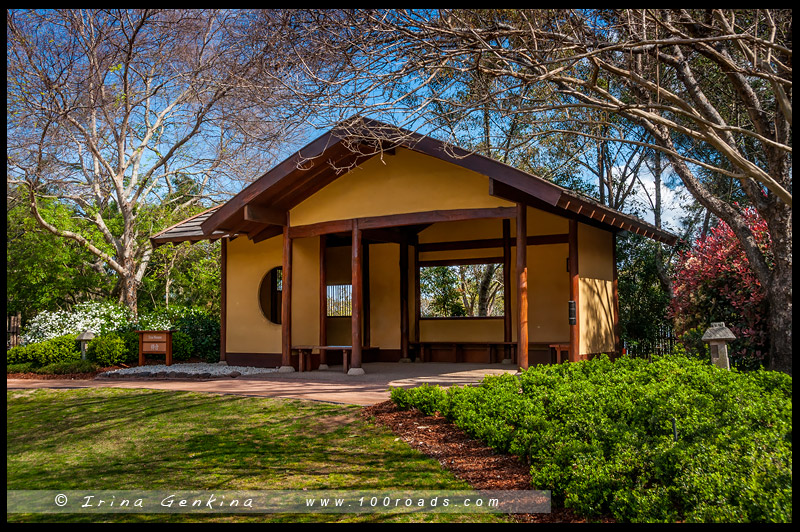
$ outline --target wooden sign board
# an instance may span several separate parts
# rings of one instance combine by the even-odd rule
[[[166,365],[170,366],[172,362],[172,331],[136,331],[139,335],[139,366],[144,365],[146,353],[159,354],[166,354]]]

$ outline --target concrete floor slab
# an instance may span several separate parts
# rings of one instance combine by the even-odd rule
[[[67,388],[105,387],[186,391],[300,399],[346,404],[369,405],[388,400],[390,387],[412,387],[424,384],[447,386],[476,384],[486,376],[508,373],[516,373],[516,367],[497,364],[416,363],[412,364],[388,363],[363,363],[364,375],[348,375],[342,372],[342,366],[331,366],[330,369],[305,372],[263,374],[233,378],[228,377],[205,380],[188,379],[92,380],[61,380],[7,379],[7,389]]]

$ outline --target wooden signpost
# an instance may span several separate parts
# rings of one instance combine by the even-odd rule
[[[145,354],[166,354],[166,365],[170,366],[172,362],[172,331],[167,330],[155,331],[136,331],[139,335],[139,366],[144,365],[145,359]]]

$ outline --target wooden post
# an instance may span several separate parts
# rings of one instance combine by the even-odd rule
[[[570,219],[569,224],[569,261],[570,291],[569,293],[570,301],[573,301],[575,306],[575,324],[569,325],[570,337],[569,362],[575,362],[579,360],[580,352],[580,315],[579,310],[580,306],[579,295],[578,250],[578,222],[574,219]]]
[[[361,244],[362,256],[362,313],[363,319],[362,342],[364,346],[371,346],[371,330],[370,307],[370,277],[369,254],[369,243]]]
[[[408,303],[409,295],[409,266],[408,243],[404,238],[400,245],[400,257],[399,261],[400,273],[400,317],[401,339],[401,358],[405,360],[409,360],[409,307]]]
[[[319,324],[319,346],[327,346],[327,291],[326,268],[326,260],[327,240],[326,235],[320,235],[319,258],[319,303],[320,307]],[[328,350],[320,349],[320,369],[328,369],[326,355]]]
[[[228,238],[226,237],[221,239],[221,276],[220,287],[221,291],[220,298],[220,361],[226,361],[226,336],[227,290],[227,254]]]
[[[504,305],[504,342],[512,342],[513,327],[511,301],[511,295],[512,291],[511,284],[511,250],[510,219],[502,219],[502,226],[503,250],[503,271]],[[503,350],[503,356],[507,363],[511,363],[511,356],[508,345],[504,345]]]
[[[351,337],[352,349],[352,355],[348,374],[353,375],[365,373],[361,367],[362,349],[362,336],[361,332],[363,284],[363,269],[362,232],[358,225],[358,221],[354,221],[352,232],[351,274],[352,290]]]
[[[283,229],[283,256],[282,279],[282,312],[281,316],[282,334],[282,351],[280,372],[293,372],[294,369],[291,364],[291,326],[292,310],[291,306],[292,298],[292,239],[289,235],[289,229],[288,224]]]
[[[518,203],[516,221],[516,262],[518,297],[518,322],[519,326],[517,356],[517,365],[523,369],[528,369],[528,351],[529,347],[528,314],[527,249],[527,206]]]
[[[614,351],[615,358],[620,356],[621,352],[620,351],[621,344],[620,340],[619,305],[618,282],[617,249],[617,235],[615,231],[612,238],[613,272],[613,282],[612,286],[613,294],[613,310]]]
[[[414,247],[414,280],[415,284],[414,301],[414,340],[418,345],[420,341],[420,315],[421,311],[420,280],[419,257],[419,244],[417,243]],[[420,356],[421,354],[421,348],[420,350]]]

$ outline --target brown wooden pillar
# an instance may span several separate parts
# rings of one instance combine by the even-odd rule
[[[400,273],[400,305],[401,359],[409,359],[409,307],[408,303],[409,295],[409,264],[408,243],[404,238],[400,245],[400,257],[399,261]]]
[[[362,342],[363,346],[371,346],[371,336],[370,298],[370,277],[369,254],[369,243],[362,244],[362,320],[363,324],[362,335]]]
[[[319,258],[319,346],[327,346],[327,291],[326,268],[326,260],[327,240],[326,235],[320,235]],[[327,369],[326,350],[321,348],[320,353],[320,365],[321,369]]]
[[[580,315],[579,310],[580,306],[579,295],[578,250],[578,224],[577,220],[571,219],[569,222],[569,237],[568,241],[569,257],[568,261],[570,281],[569,296],[575,307],[574,318],[575,323],[569,325],[570,336],[569,357],[569,362],[575,362],[579,360],[580,356]]]
[[[221,239],[221,255],[220,259],[221,269],[221,276],[220,287],[221,291],[220,298],[220,361],[226,361],[226,356],[227,352],[226,345],[226,325],[227,303],[227,252],[228,238],[226,237]]]
[[[294,370],[291,364],[291,328],[292,308],[291,304],[292,300],[292,240],[289,234],[289,225],[283,227],[283,254],[282,277],[282,311],[281,315],[282,337],[282,347],[281,366],[278,371],[285,372],[290,372]]]
[[[351,276],[352,290],[351,335],[352,351],[350,367],[348,374],[363,374],[362,363],[362,332],[363,276],[363,266],[362,231],[358,226],[358,222],[354,220],[352,232]]]
[[[612,294],[613,314],[614,349],[615,358],[621,355],[620,326],[619,301],[618,286],[617,246],[617,235],[615,231],[612,238],[613,274]]]
[[[523,369],[528,369],[528,355],[529,343],[528,319],[527,244],[527,206],[518,203],[516,221],[516,264],[518,299],[518,322],[519,326],[517,356],[517,365]]]
[[[419,243],[417,242],[414,246],[414,280],[415,284],[414,301],[414,325],[415,329],[414,334],[414,342],[418,344],[420,341],[420,316],[421,310],[420,279],[419,256]],[[421,347],[420,352],[416,354],[421,355]]]
[[[510,219],[502,219],[502,226],[503,250],[503,271],[504,303],[504,342],[512,342],[513,323],[511,303],[511,295],[512,291],[511,284],[511,250]],[[508,351],[511,347],[507,345],[503,347],[504,360],[510,361],[510,354]]]

